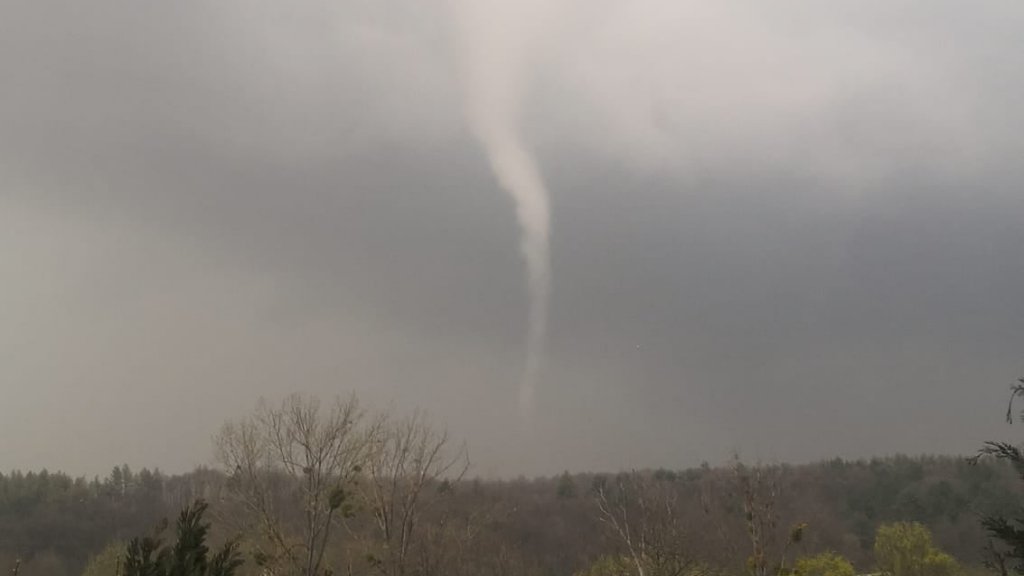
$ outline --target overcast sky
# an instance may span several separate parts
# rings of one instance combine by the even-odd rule
[[[736,452],[749,460],[794,461],[896,453],[970,453],[985,439],[1016,439],[1022,433],[1001,422],[1009,383],[1024,373],[1024,50],[1024,5],[1017,1],[691,2],[676,0],[561,0],[530,4],[521,132],[540,163],[552,202],[552,283],[549,334],[530,432],[517,409],[529,302],[514,209],[467,124],[459,63],[473,47],[457,34],[460,6],[439,0],[175,0],[5,0],[0,5],[0,467],[103,474],[116,462],[180,471],[211,462],[211,436],[224,420],[249,412],[258,399],[299,391],[327,397],[354,391],[374,407],[421,408],[469,443],[476,473],[491,476],[720,463]]]

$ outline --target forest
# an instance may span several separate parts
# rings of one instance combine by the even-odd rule
[[[0,576],[1024,576],[1024,378],[1024,227],[1024,2],[644,0],[0,0],[0,433]]]
[[[1019,452],[1010,444],[987,444],[980,458],[900,455],[853,461],[838,459],[800,465],[729,462],[683,470],[632,470],[608,474],[568,472],[552,477],[495,480],[474,477],[465,447],[422,414],[376,414],[364,409],[353,396],[323,403],[314,398],[292,396],[277,404],[262,401],[249,417],[225,424],[214,443],[218,466],[177,475],[116,465],[107,477],[90,479],[45,471],[0,474],[0,564],[23,576],[79,576],[154,574],[323,575],[360,574],[401,575],[644,576],[718,574],[833,576],[884,572],[899,576],[945,576],[984,570],[1013,571],[1015,524],[998,516],[1020,504]],[[222,572],[215,572],[212,558],[200,571],[157,567],[161,560],[184,555],[179,544],[187,540],[203,550],[219,550]]]

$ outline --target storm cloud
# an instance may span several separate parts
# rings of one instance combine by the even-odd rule
[[[0,467],[102,473],[118,462],[180,470],[209,461],[211,436],[223,420],[247,411],[259,397],[302,391],[324,396],[353,390],[375,406],[422,407],[469,443],[476,473],[505,475],[720,462],[736,451],[749,459],[796,460],[904,452],[971,453],[982,440],[1009,434],[1000,421],[1009,382],[1024,372],[1024,194],[1021,190],[1023,63],[1017,49],[1024,11],[1017,3],[862,2],[846,5],[561,0],[534,39],[530,89],[522,101],[521,120],[552,195],[552,278],[547,358],[536,392],[533,432],[518,427],[518,398],[528,311],[515,212],[465,121],[455,20],[448,2],[327,0],[141,3],[124,0],[52,1],[0,5],[0,368]]]

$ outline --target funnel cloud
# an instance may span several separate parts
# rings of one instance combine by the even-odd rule
[[[520,405],[525,415],[531,411],[545,343],[551,270],[550,259],[550,198],[536,161],[520,131],[520,112],[528,81],[527,74],[531,44],[544,19],[543,8],[528,2],[518,3],[456,0],[454,4],[460,31],[459,55],[462,66],[468,120],[475,135],[484,147],[492,169],[500,185],[513,198],[521,233],[520,248],[527,267],[529,298],[528,332],[526,346],[526,363],[520,385]]]

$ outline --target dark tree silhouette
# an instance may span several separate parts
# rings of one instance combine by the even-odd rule
[[[1011,571],[1024,575],[1024,508],[1018,508],[1012,515],[994,514],[983,516],[981,522],[991,539],[985,549],[987,566],[1005,576]],[[985,443],[973,460],[976,464],[980,458],[989,457],[1010,463],[1022,481],[1024,481],[1024,453],[1017,445],[1008,442],[990,441]],[[1024,377],[1012,386],[1006,416],[1008,422],[1013,423],[1014,401],[1019,397],[1024,397]]]
[[[205,501],[199,500],[181,512],[177,521],[176,530],[177,540],[173,546],[164,546],[158,535],[136,538],[129,542],[125,562],[125,576],[233,576],[243,562],[238,552],[236,542],[229,542],[211,557],[206,541],[211,524],[202,521],[208,505]]]

